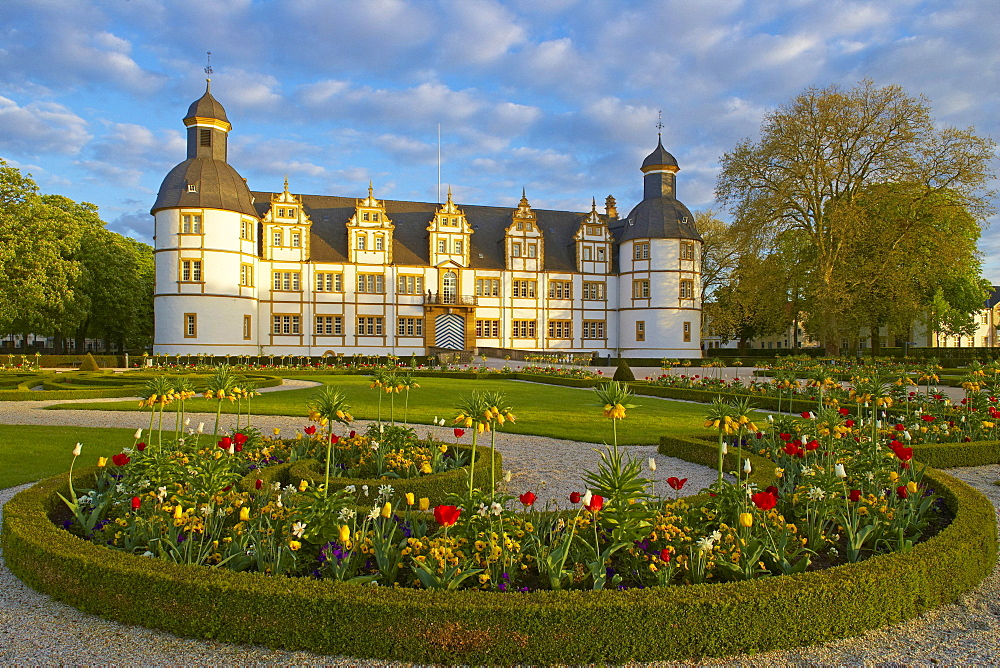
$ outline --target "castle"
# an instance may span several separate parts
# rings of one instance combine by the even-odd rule
[[[372,185],[364,198],[292,194],[286,178],[282,192],[253,192],[227,160],[227,137],[232,127],[221,104],[211,95],[210,82],[203,96],[191,104],[183,121],[187,129],[187,159],[167,173],[153,206],[156,271],[154,352],[158,354],[303,355],[351,354],[422,354],[432,349],[463,351],[489,349],[643,357],[700,357],[701,289],[701,241],[690,212],[676,197],[677,161],[661,144],[643,161],[644,199],[622,219],[610,195],[600,213],[594,201],[589,212],[534,210],[523,192],[517,208],[455,204],[450,193],[443,204],[376,199]]]

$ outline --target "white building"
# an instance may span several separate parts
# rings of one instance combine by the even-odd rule
[[[252,192],[227,159],[227,136],[231,128],[224,109],[209,91],[191,105],[183,122],[188,129],[187,159],[166,175],[151,211],[155,219],[155,352],[159,354],[422,354],[432,348],[450,350],[495,349],[649,357],[700,357],[700,238],[688,209],[675,197],[676,160],[660,144],[643,162],[644,199],[621,219],[611,195],[600,213],[594,201],[589,212],[534,210],[524,192],[516,209],[456,204],[450,194],[444,204],[379,200],[370,184],[366,198],[292,194],[286,181],[282,192]]]

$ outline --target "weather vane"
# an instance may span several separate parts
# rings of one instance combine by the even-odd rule
[[[210,78],[213,72],[213,69],[211,65],[211,53],[209,50],[207,53],[207,64],[204,70],[207,76]]]
[[[662,137],[661,133],[663,126],[664,128],[662,121],[662,110],[658,110],[658,121],[656,125],[658,129],[658,137]]]

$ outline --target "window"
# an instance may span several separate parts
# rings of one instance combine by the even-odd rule
[[[463,254],[463,241],[459,240],[458,240],[454,242],[454,250],[455,254]]]
[[[272,245],[278,247],[283,246],[283,234],[282,230],[274,230],[273,235]]]
[[[476,296],[498,297],[500,294],[500,279],[476,279],[475,286],[475,292]]]
[[[343,334],[343,316],[339,315],[317,315],[315,318],[315,335],[332,335],[339,336]]]
[[[366,234],[359,234],[357,238],[357,250],[366,250]]]
[[[650,280],[633,280],[633,299],[648,299],[650,295]]]
[[[548,297],[551,299],[572,299],[572,282],[568,281],[549,281]]]
[[[273,315],[273,334],[278,335],[296,335],[300,334],[301,315]]]
[[[568,320],[550,320],[548,323],[548,338],[553,339],[572,339],[572,322]]]
[[[525,229],[523,228],[523,224],[522,222],[518,222],[516,225],[516,229],[519,230],[519,231]]]
[[[363,293],[380,294],[385,293],[384,276],[380,274],[358,274],[357,279],[357,293]]]
[[[186,313],[183,315],[184,331],[184,338],[197,338],[197,315],[192,313]]]
[[[240,264],[240,286],[247,287],[253,287],[254,283],[253,280],[254,276],[253,265],[244,263]]]
[[[596,257],[597,261],[605,261],[605,255],[606,249],[602,246],[598,246],[596,253]]]
[[[585,246],[583,249],[583,260],[588,261],[592,260],[592,248],[589,246]]]
[[[273,290],[280,291],[301,291],[300,272],[273,272],[272,276],[273,280]]]
[[[247,219],[241,219],[241,229],[240,236],[241,240],[254,241],[254,234],[255,222]]]
[[[989,337],[987,336],[983,336],[982,339],[982,346],[984,347],[988,347],[989,345]]]
[[[365,221],[369,221],[369,213],[367,212],[363,212],[362,216],[362,220]]]
[[[583,339],[605,339],[605,321],[583,321]]]
[[[681,242],[680,247],[680,260],[694,260],[695,256],[694,243],[692,242]]]
[[[535,298],[536,294],[536,280],[514,280],[512,283],[512,297]]]
[[[205,128],[201,128],[199,134],[199,142],[200,146],[205,147],[211,147],[212,143],[211,129]]]
[[[515,338],[536,338],[536,321],[532,320],[512,320],[512,336]]]
[[[512,257],[521,257],[521,243],[514,243],[512,246]]]
[[[691,322],[683,322],[683,342],[691,342]],[[778,343],[779,347],[780,347],[780,342]]]
[[[398,277],[397,294],[423,294],[423,276],[414,276],[400,275]]]
[[[398,336],[402,336],[419,337],[423,336],[423,318],[417,317],[398,317]]]
[[[252,339],[252,315],[243,315],[243,339],[248,340]]]
[[[198,214],[182,214],[181,219],[181,234],[202,234],[202,216]]]
[[[297,231],[293,231],[291,234],[291,247],[301,247],[301,234]]]
[[[384,249],[384,237],[381,235],[377,235],[375,238],[375,250],[380,251]]]
[[[530,258],[535,258],[537,253],[537,246],[534,244],[527,244],[527,256]]]
[[[447,241],[445,240],[439,240],[438,243],[438,253],[446,253],[447,251]]]
[[[645,325],[644,321],[636,321],[636,341],[645,341]]]
[[[358,336],[383,336],[384,321],[382,317],[363,316],[359,316],[357,332]]]
[[[180,267],[180,282],[202,282],[202,260],[181,260]]]
[[[376,213],[372,213],[372,218],[373,222],[378,222],[379,220],[379,213],[375,212]]]
[[[634,259],[638,260],[641,259],[649,259],[649,243],[634,243]]]
[[[188,184],[187,188],[187,192],[192,193],[196,193],[197,191],[197,185],[195,184]]]
[[[316,286],[315,290],[318,292],[343,292],[343,276],[341,273],[321,272],[316,273]]]
[[[286,217],[291,218],[295,218],[296,216],[296,209],[294,208],[288,208],[285,213]]]
[[[694,283],[692,279],[680,279],[680,293],[679,295],[680,299],[694,299]]]
[[[499,330],[500,321],[495,319],[484,319],[480,320],[476,320],[476,338],[499,338],[500,328]]]
[[[605,282],[583,282],[583,300],[605,300]]]

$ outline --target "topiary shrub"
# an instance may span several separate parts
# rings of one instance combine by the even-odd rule
[[[613,381],[622,381],[626,382],[635,380],[635,377],[627,362],[622,358],[619,362],[613,377]]]
[[[85,371],[96,372],[100,370],[100,368],[96,360],[91,353],[87,353],[87,354],[82,361],[80,367],[79,367],[81,371]]]

